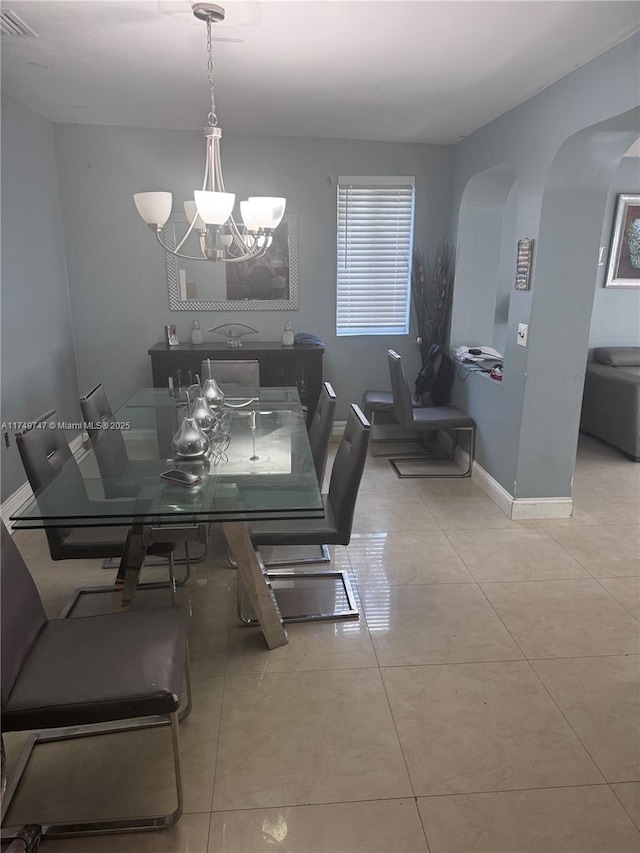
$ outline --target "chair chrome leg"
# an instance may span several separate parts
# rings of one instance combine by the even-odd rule
[[[192,708],[192,699],[191,676],[189,652],[187,648],[185,663],[185,689],[187,700],[184,708],[178,711],[178,717],[180,722],[187,718],[191,712]]]
[[[174,563],[173,552],[171,552],[168,557],[169,577],[169,586],[170,588],[171,602],[174,607],[176,604],[176,585],[175,578]]]
[[[293,556],[273,559],[268,557],[265,559],[264,552],[261,551],[263,558],[264,564],[267,569],[301,565],[325,564],[332,562],[327,544],[323,544],[319,546],[304,546],[309,548],[320,549],[320,554],[298,557]],[[279,545],[277,546],[268,546],[279,549],[283,549],[285,554],[290,549],[299,548],[303,546]]]
[[[317,578],[339,578],[342,582],[348,609],[341,611],[317,611],[299,614],[288,615],[282,614],[284,624],[299,622],[322,621],[335,621],[359,618],[359,614],[354,593],[346,571],[342,570],[331,570],[329,571],[307,572],[283,571],[270,571],[266,573],[269,580],[287,580]],[[245,616],[242,610],[242,590],[238,584],[237,593],[237,615],[244,625],[257,626],[259,622],[254,618]],[[277,589],[273,590],[277,599]]]
[[[16,769],[8,786],[2,803],[2,820],[8,811],[32,752],[37,743],[51,742],[111,733],[133,729],[170,725],[171,729],[177,804],[173,812],[160,816],[137,817],[125,819],[98,820],[69,823],[42,824],[42,838],[53,838],[141,831],[152,831],[170,827],[177,822],[183,812],[183,791],[181,765],[179,749],[179,721],[177,711],[167,716],[155,716],[123,721],[117,725],[106,723],[49,730],[45,732],[36,732],[28,736],[17,763]],[[13,839],[20,827],[16,826],[2,829],[2,839]]]
[[[181,583],[184,583],[189,580],[191,573],[191,559],[188,540],[184,540],[185,556],[185,560],[184,560],[186,568],[185,575]],[[205,555],[206,553],[206,546],[205,548]]]

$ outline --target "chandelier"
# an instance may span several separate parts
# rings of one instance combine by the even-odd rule
[[[208,76],[210,99],[210,109],[204,131],[206,139],[206,159],[202,189],[194,191],[194,198],[184,202],[184,210],[189,224],[186,232],[174,248],[163,239],[163,229],[172,212],[172,192],[144,192],[134,194],[134,201],[139,214],[155,234],[159,243],[167,252],[185,259],[230,262],[244,261],[262,256],[271,244],[273,231],[280,223],[284,215],[286,199],[277,197],[250,197],[239,204],[243,225],[237,225],[232,215],[236,195],[225,191],[221,165],[220,142],[222,131],[218,124],[215,103],[215,90],[213,77],[212,24],[224,20],[225,12],[222,7],[208,3],[197,3],[192,7],[195,17],[206,22],[207,30]],[[181,251],[190,235],[195,232],[198,238],[200,254],[194,255]]]

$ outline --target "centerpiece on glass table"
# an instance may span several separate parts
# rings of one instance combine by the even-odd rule
[[[187,459],[192,459],[204,456],[209,448],[209,440],[198,424],[194,417],[191,416],[189,395],[186,391],[187,407],[186,414],[180,426],[173,439],[173,447],[175,455],[180,458]]]
[[[196,374],[197,385],[198,389],[198,395],[195,400],[191,409],[191,415],[205,435],[210,436],[216,425],[216,415],[210,407],[203,393],[200,376]]]
[[[224,394],[217,383],[212,374],[211,359],[207,359],[207,364],[208,378],[205,382],[203,390],[203,394],[210,409],[214,411],[221,409],[224,403]]]

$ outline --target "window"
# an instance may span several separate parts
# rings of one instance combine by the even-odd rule
[[[410,285],[414,206],[414,177],[371,177],[342,177],[338,178],[337,247],[337,308],[336,327],[337,335],[382,335],[407,334],[409,329]]]

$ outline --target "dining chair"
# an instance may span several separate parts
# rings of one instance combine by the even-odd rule
[[[396,455],[394,451],[390,452],[378,449],[380,445],[393,445],[409,443],[415,444],[418,439],[416,432],[408,433],[400,426],[394,414],[393,395],[391,391],[369,389],[363,393],[362,402],[362,409],[371,425],[370,448],[372,456],[386,458]],[[412,398],[412,405],[416,408],[419,404]]]
[[[2,801],[3,823],[35,744],[156,726],[168,726],[171,733],[177,802],[174,812],[160,816],[130,817],[43,824],[42,834],[44,838],[160,829],[173,825],[182,814],[183,802],[179,742],[179,721],[187,716],[191,708],[186,610],[176,607],[121,612],[70,619],[48,619],[34,581],[11,535],[2,523],[1,538],[1,719],[3,732],[31,731]],[[186,698],[184,710],[178,712],[182,695]],[[7,827],[6,831],[12,834],[20,827]]]
[[[389,460],[398,478],[462,478],[471,476],[474,458],[475,438],[475,420],[453,405],[426,407],[413,405],[411,392],[404,373],[401,356],[391,348],[387,353],[392,389],[394,412],[397,421],[407,430],[413,430],[423,435],[427,433],[442,430],[451,433],[452,438],[451,453],[436,456],[425,453],[420,455],[414,453],[398,454]],[[414,461],[436,461],[455,458],[458,442],[459,434],[464,432],[469,433],[468,458],[467,468],[460,473],[434,472],[402,472],[399,467],[403,462]]]
[[[311,423],[308,430],[309,441],[319,486],[322,490],[326,468],[329,446],[333,430],[337,397],[330,382],[324,382],[322,391]],[[286,556],[287,546],[283,546],[285,553],[279,547],[274,555],[270,555],[264,559],[264,564],[267,569],[283,566],[330,563],[330,558],[327,543],[321,543],[320,554],[302,555],[298,552],[294,555]]]
[[[107,498],[128,497],[135,496],[139,489],[139,479],[146,477],[158,478],[159,472],[157,460],[137,459],[129,459],[125,441],[121,429],[105,429],[102,425],[115,423],[114,415],[102,383],[98,384],[79,400],[85,426],[96,458],[102,481],[102,487]],[[176,580],[177,585],[183,585],[190,577],[192,560],[188,543],[185,539],[184,544],[184,559],[173,557],[174,565],[182,564],[186,567],[184,575],[180,580]],[[194,558],[193,562],[200,562],[206,555],[206,548],[204,553]],[[159,565],[164,556],[160,555],[158,562],[148,561],[148,565]],[[108,560],[104,568],[112,568],[111,560]]]
[[[104,425],[115,424],[114,415],[102,383],[99,383],[84,396],[80,398],[80,406],[87,433],[96,457],[106,497],[111,498],[134,496],[139,488],[138,479],[145,477],[157,477],[159,472],[157,460],[138,459],[130,460],[125,442],[121,429],[107,429]]]
[[[370,430],[370,424],[356,404],[351,404],[343,435],[338,447],[332,469],[328,492],[322,495],[325,518],[263,521],[250,523],[249,532],[254,547],[281,545],[319,545],[323,544],[348,545],[350,541],[356,502],[366,460]],[[327,570],[312,572],[290,570],[285,572],[266,571],[270,580],[283,580],[335,577],[341,579],[349,606],[346,611],[334,611],[283,617],[286,622],[357,617],[358,612],[346,570]],[[242,621],[253,621],[245,619],[239,611]]]
[[[319,486],[323,486],[329,447],[333,430],[337,397],[330,383],[324,381],[322,393],[319,398],[314,416],[308,430],[308,434]]]
[[[96,517],[100,516],[102,502],[89,499],[81,472],[62,430],[46,428],[46,424],[57,421],[55,409],[37,418],[28,428],[16,433],[16,443],[30,485],[39,503],[48,501],[46,493],[39,494],[41,489],[55,477],[64,478],[69,500],[83,509],[83,513],[88,516],[93,505]],[[79,527],[45,527],[51,560],[121,558],[127,539],[129,527],[115,526]],[[147,554],[166,557],[168,561],[169,585],[172,599],[175,603],[174,542],[152,543],[147,550]],[[62,613],[68,616],[82,593],[104,593],[113,591],[113,586],[78,587]],[[137,587],[149,589],[165,588],[167,583],[141,583]],[[62,508],[56,508],[59,515]]]
[[[208,378],[214,378],[226,397],[258,397],[260,388],[260,373],[259,362],[255,360],[232,359],[226,360],[214,360],[208,359],[202,361],[200,377],[203,384]]]

